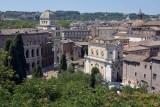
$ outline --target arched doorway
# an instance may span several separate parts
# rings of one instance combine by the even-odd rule
[[[30,51],[26,50],[26,58],[29,58],[29,52]]]
[[[35,66],[35,62],[33,62],[32,65],[32,70]]]
[[[34,49],[32,49],[32,57],[34,57]]]

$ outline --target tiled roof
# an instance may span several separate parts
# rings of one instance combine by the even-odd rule
[[[126,52],[132,51],[145,50],[149,49],[147,47],[139,46],[134,46],[132,47],[128,47],[124,48],[124,51],[128,51]]]
[[[26,34],[25,33],[29,34],[40,33],[46,33],[46,31],[42,30],[40,30],[32,28],[24,28],[20,29],[1,29],[0,31],[0,35],[13,35],[17,33],[21,33],[24,34],[22,33]]]
[[[146,41],[142,41],[139,43],[141,47],[142,46],[159,46],[160,45],[160,41],[147,40]]]
[[[160,62],[160,56],[155,56],[157,57],[151,57],[151,59],[155,60],[159,60]]]
[[[146,56],[138,55],[132,54],[128,54],[130,55],[125,56],[124,61],[137,62],[142,62],[148,59],[148,57]]]
[[[149,21],[143,24],[143,25],[148,26],[146,25],[150,25],[155,26],[153,25],[157,26],[160,26],[160,21],[154,20],[150,21]]]

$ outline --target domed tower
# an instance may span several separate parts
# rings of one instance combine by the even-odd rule
[[[55,16],[53,12],[49,10],[47,10],[41,14],[40,19],[40,25],[44,26],[55,25],[55,21],[54,20]]]
[[[143,20],[143,13],[141,12],[141,8],[137,14],[137,19],[139,20]]]

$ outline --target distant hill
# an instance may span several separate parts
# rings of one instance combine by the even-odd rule
[[[86,13],[81,13],[78,11],[64,11],[58,10],[60,11],[55,11],[55,19],[58,20],[85,20],[85,21],[89,20],[93,20],[97,19],[102,20],[118,20],[118,21],[126,19],[129,15],[130,17],[130,19],[136,19],[136,17],[137,17],[135,13],[126,14],[120,13],[103,12]],[[15,11],[7,11],[5,12],[0,12],[0,19],[7,20],[33,20],[38,21],[42,12],[31,12]],[[148,15],[144,14],[144,18],[147,19],[145,18],[150,18],[157,17],[157,15]]]

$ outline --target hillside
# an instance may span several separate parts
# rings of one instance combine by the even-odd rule
[[[86,13],[81,13],[78,11],[63,11],[59,10],[61,11],[57,11],[53,12],[55,13],[55,19],[58,20],[85,20],[85,21],[98,19],[103,20],[121,20],[126,19],[129,15],[131,19],[136,19],[136,14],[134,13],[127,14],[119,13],[103,12]],[[8,11],[4,12],[0,12],[0,18],[4,20],[34,20],[38,21],[40,16],[42,12],[31,12],[15,11]],[[155,15],[144,15],[144,18],[154,17],[158,17]]]

